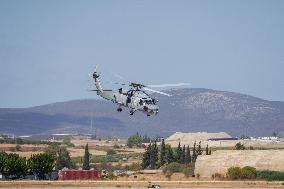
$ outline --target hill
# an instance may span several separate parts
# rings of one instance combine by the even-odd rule
[[[157,95],[152,95],[159,99],[160,110],[158,115],[154,117],[147,117],[139,111],[133,116],[129,116],[129,109],[124,109],[120,114],[116,110],[117,106],[113,103],[102,100],[78,100],[56,103],[28,108],[0,109],[0,133],[11,133],[21,135],[58,133],[66,132],[71,133],[96,133],[100,136],[111,136],[126,137],[137,131],[151,135],[167,136],[178,131],[183,132],[198,132],[202,131],[211,132],[225,132],[233,136],[238,136],[245,134],[252,136],[266,136],[276,132],[280,134],[284,134],[284,103],[264,100],[259,98],[233,92],[219,91],[207,89],[192,88],[190,89],[182,89],[168,90],[166,91],[174,96],[170,97]],[[90,124],[93,116],[93,129],[91,129]]]

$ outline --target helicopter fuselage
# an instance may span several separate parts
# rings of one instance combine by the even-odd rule
[[[130,111],[130,115],[133,115],[136,110],[141,111],[147,115],[147,116],[156,115],[158,112],[159,108],[155,99],[150,97],[148,94],[138,88],[134,89],[124,90],[121,88],[116,91],[110,90],[103,90],[103,89],[99,80],[99,75],[95,72],[94,71],[93,77],[95,81],[95,85],[97,89],[97,94],[107,100],[109,100],[113,102],[114,103],[116,103],[120,106],[116,110],[120,112],[122,111],[122,107],[126,107],[131,109]]]

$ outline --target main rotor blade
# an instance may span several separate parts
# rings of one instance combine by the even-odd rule
[[[177,83],[175,84],[166,84],[152,85],[147,85],[148,87],[157,88],[170,87],[174,87],[187,86],[192,84],[190,83]]]
[[[95,72],[97,72],[99,64],[98,66],[98,63],[95,67],[94,73]]]
[[[143,89],[148,91],[157,93],[167,96],[172,96],[172,95],[159,91],[155,90],[145,87]]]
[[[90,91],[99,91],[97,89],[93,89],[91,90],[87,90]],[[105,91],[112,91],[114,90],[110,90],[106,89],[108,90],[102,90]]]

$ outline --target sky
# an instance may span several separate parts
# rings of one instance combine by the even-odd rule
[[[113,75],[118,74],[130,80],[147,84],[190,82],[192,88],[205,88],[242,93],[273,101],[284,101],[284,0],[217,0],[179,1],[123,0],[119,1],[111,0],[84,0],[80,1],[68,0],[0,0],[0,108],[28,107],[51,103],[76,99],[97,98],[95,93],[87,91],[90,85],[88,74],[92,72],[95,66],[99,65],[105,89],[109,87],[107,81],[118,81]]]

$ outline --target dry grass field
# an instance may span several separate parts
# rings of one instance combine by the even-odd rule
[[[235,166],[243,167],[250,166],[254,167],[258,170],[267,170],[280,171],[284,171],[284,150],[219,150],[212,153],[212,155],[204,155],[198,156],[195,166],[195,174],[200,174],[201,177],[210,177],[216,173],[225,174],[228,168]]]

